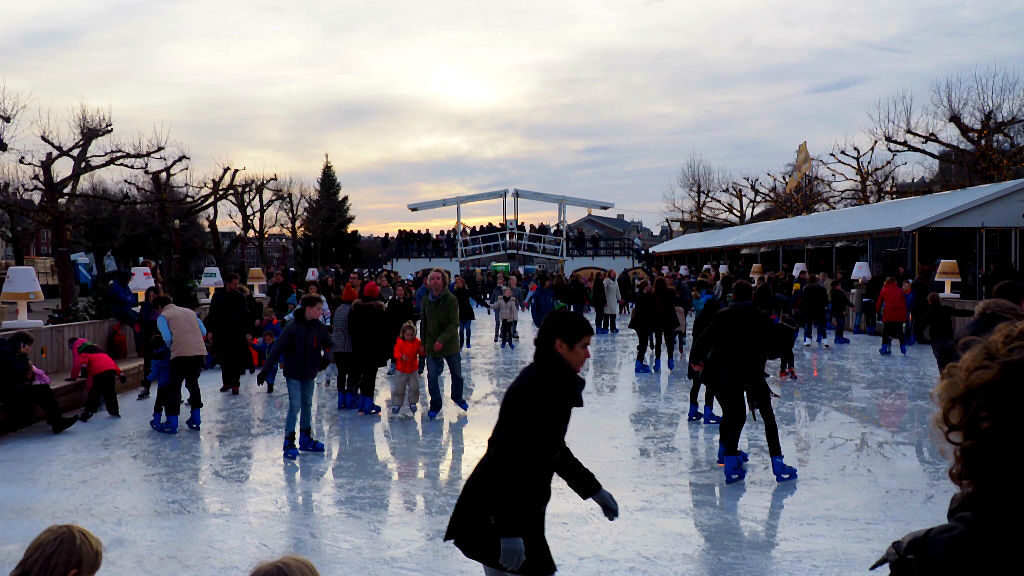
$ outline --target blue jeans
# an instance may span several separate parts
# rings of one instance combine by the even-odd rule
[[[439,383],[439,377],[446,361],[451,375],[451,397],[455,402],[463,400],[463,381],[461,369],[461,355],[457,353],[443,357],[427,357],[427,373],[428,389],[430,400],[430,411],[435,412],[441,411],[442,399]]]
[[[289,396],[289,405],[286,420],[286,434],[294,434],[297,417],[301,410],[300,429],[311,429],[311,408],[314,389],[314,380],[301,380],[286,378]]]
[[[472,320],[467,320],[465,321],[460,321],[459,326],[459,335],[460,345],[471,344],[471,328]]]
[[[272,365],[267,366],[266,369],[267,382],[273,386],[276,382],[276,377],[280,363],[281,362],[277,362]]]

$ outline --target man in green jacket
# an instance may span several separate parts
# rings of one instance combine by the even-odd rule
[[[463,398],[463,383],[458,332],[459,319],[457,298],[447,289],[444,271],[435,267],[428,276],[427,281],[428,292],[421,303],[421,355],[426,357],[430,403],[428,416],[432,421],[441,410],[442,402],[441,390],[439,384],[439,376],[446,361],[451,375],[451,398],[463,411],[468,410],[468,404]]]

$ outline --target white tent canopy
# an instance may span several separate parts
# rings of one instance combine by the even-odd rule
[[[907,232],[926,227],[1021,227],[1024,223],[1024,180],[1015,180],[939,193],[817,213],[772,221],[762,222],[681,236],[652,247],[651,253],[667,253],[728,248],[825,238],[832,238],[890,231]]]

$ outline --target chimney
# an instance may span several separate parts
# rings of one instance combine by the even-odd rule
[[[617,213],[616,218],[619,220],[624,220],[624,214],[620,214],[622,213],[618,214]]]

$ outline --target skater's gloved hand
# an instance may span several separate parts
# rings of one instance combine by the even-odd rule
[[[122,383],[126,383],[127,379],[125,374],[124,376],[123,372],[119,377],[120,382]]]
[[[443,345],[439,340],[434,342],[433,349],[435,352],[439,352],[443,347]]]
[[[330,364],[330,359],[327,355],[323,355],[320,360],[319,365],[319,371],[324,371]]]
[[[261,386],[266,382],[267,378],[267,377],[266,373],[262,370],[261,371],[257,373],[256,377],[257,385]]]
[[[501,538],[500,543],[501,549],[499,563],[508,570],[512,571],[516,571],[522,566],[525,561],[525,546],[522,538],[514,537],[516,538]]]
[[[608,520],[613,521],[617,518],[619,513],[617,503],[613,497],[609,492],[603,488],[590,498],[593,500],[601,507],[602,511]]]
[[[692,364],[691,363],[691,367],[696,371],[701,371],[705,368],[703,362]]]

